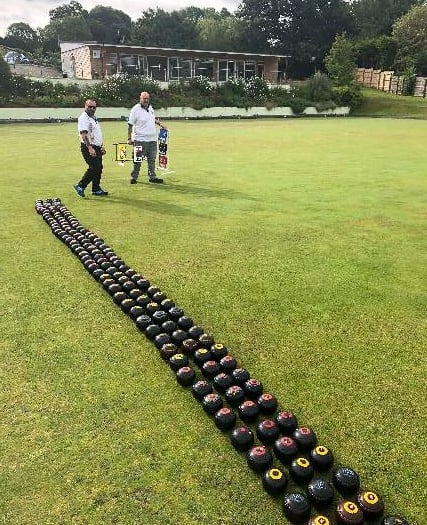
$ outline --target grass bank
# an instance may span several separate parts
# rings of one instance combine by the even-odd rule
[[[388,93],[378,90],[365,88],[363,91],[364,100],[362,106],[351,113],[355,116],[384,117],[395,118],[402,118],[427,119],[427,98],[397,95]]]

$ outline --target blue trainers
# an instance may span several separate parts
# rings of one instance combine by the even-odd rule
[[[80,197],[85,197],[84,188],[83,188],[77,184],[73,186],[75,190]]]
[[[101,188],[95,191],[92,191],[92,195],[97,196],[107,196],[108,194],[108,192],[103,190]]]

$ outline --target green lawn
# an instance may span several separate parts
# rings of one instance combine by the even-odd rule
[[[78,198],[72,187],[83,171],[75,124],[24,124],[0,126],[3,163],[0,178],[2,303],[1,332],[0,522],[10,525],[115,525],[277,525],[287,523],[279,502],[264,493],[258,476],[249,470],[244,456],[235,452],[187,389],[178,386],[172,373],[153,346],[136,328],[34,210],[34,200],[58,196],[83,225],[103,238],[124,261],[159,287],[232,354],[279,399],[280,408],[294,411],[300,423],[313,427],[320,442],[333,449],[336,465],[349,465],[359,473],[363,488],[376,490],[384,497],[387,513],[403,514],[415,525],[426,524],[426,303],[426,146],[427,122],[418,120],[327,118],[224,121],[171,121],[170,162],[173,171],[163,186],[146,184],[144,164],[140,184],[129,185],[129,168],[114,164],[112,145],[106,154],[103,187],[112,193],[106,199]],[[126,138],[126,123],[104,122],[103,127],[107,145]]]

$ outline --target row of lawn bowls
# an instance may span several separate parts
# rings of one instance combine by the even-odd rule
[[[179,384],[191,388],[193,394],[221,431],[229,433],[232,446],[237,450],[245,453],[249,467],[261,475],[263,487],[271,496],[282,496],[284,514],[290,522],[312,525],[328,525],[334,523],[346,525],[357,525],[382,518],[384,510],[384,502],[379,494],[371,490],[361,490],[358,474],[348,466],[334,466],[333,454],[326,446],[318,444],[315,432],[308,426],[300,426],[293,412],[279,410],[277,397],[264,391],[263,384],[242,368],[224,345],[219,343],[200,326],[195,325],[192,319],[157,287],[142,275],[131,268],[97,235],[83,227],[59,199],[37,200],[34,207],[58,238],[68,246],[94,278],[99,281],[112,298],[154,345],[173,371]],[[382,519],[381,525],[408,525],[406,520],[397,516],[387,516]],[[286,491],[290,479],[305,490]],[[332,517],[327,510],[333,506],[335,510]]]

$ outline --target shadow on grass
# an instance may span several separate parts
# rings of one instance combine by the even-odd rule
[[[239,192],[233,190],[221,189],[214,189],[206,187],[201,187],[190,185],[175,184],[169,182],[152,187],[147,194],[147,186],[155,186],[146,182],[133,187],[129,190],[134,194],[131,196],[116,195],[112,193],[107,197],[90,197],[90,201],[111,205],[128,206],[143,210],[153,211],[162,214],[175,216],[194,216],[202,218],[207,218],[211,216],[200,212],[201,208],[197,203],[197,199],[201,197],[214,198],[243,199],[254,200],[254,198]],[[193,195],[194,199],[188,200],[188,206],[181,206],[174,203],[154,201],[148,200],[151,195],[151,191],[163,191],[171,194],[175,193]],[[143,190],[142,193],[138,193],[138,188]]]

